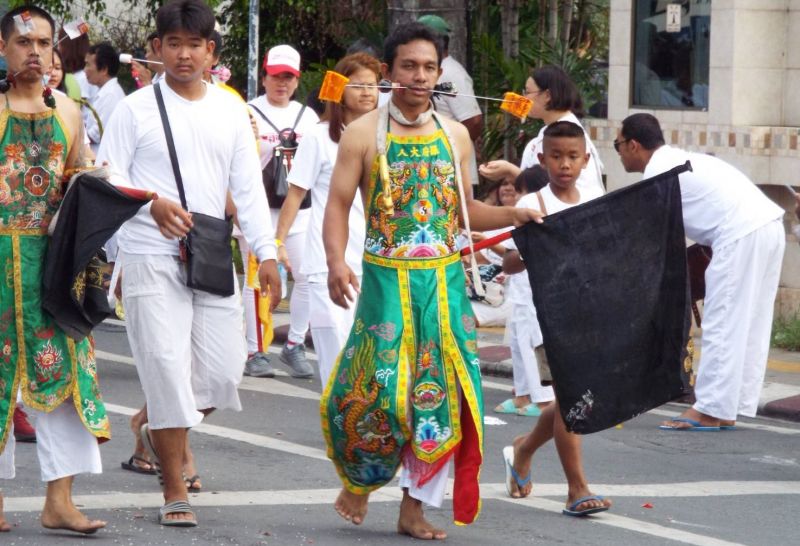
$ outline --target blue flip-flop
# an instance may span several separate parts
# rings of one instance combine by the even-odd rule
[[[520,490],[531,481],[531,477],[530,473],[524,478],[520,477],[513,467],[514,459],[514,450],[513,446],[505,446],[502,451],[502,453],[505,465],[505,482],[507,494],[513,498],[523,498],[521,497],[513,497],[511,492],[512,480]]]
[[[512,399],[507,399],[493,409],[496,413],[511,414],[516,414],[518,409],[515,405]]]
[[[574,517],[582,517],[601,512],[606,511],[610,508],[607,506],[603,506],[587,508],[583,510],[576,510],[577,506],[585,502],[594,500],[603,501],[604,497],[597,495],[583,497],[578,499],[566,508],[562,510],[562,514]]]
[[[537,417],[541,416],[541,410],[536,403],[531,403],[521,408],[517,409],[516,414],[521,416],[530,417]]]
[[[667,425],[660,425],[659,429],[663,430],[680,431],[687,431],[706,432],[719,431],[723,429],[719,426],[703,426],[699,421],[688,418],[678,417],[671,419],[671,422],[680,423],[686,423],[692,426],[687,427],[675,427]]]

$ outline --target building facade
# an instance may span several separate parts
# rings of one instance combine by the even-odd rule
[[[610,21],[608,119],[588,119],[586,124],[604,162],[610,190],[637,181],[641,175],[626,174],[613,148],[613,141],[623,119],[632,113],[647,112],[656,116],[663,126],[666,143],[687,149],[712,154],[736,166],[745,173],[772,199],[786,209],[787,246],[776,310],[784,317],[800,313],[800,246],[790,227],[798,222],[794,212],[794,199],[787,184],[800,191],[800,16],[800,0],[610,0]]]

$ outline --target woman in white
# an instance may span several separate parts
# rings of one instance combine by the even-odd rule
[[[538,164],[538,154],[542,153],[543,134],[546,127],[558,121],[569,121],[582,127],[578,118],[582,115],[583,103],[577,88],[570,78],[559,66],[547,65],[533,71],[525,86],[525,96],[533,101],[533,106],[528,114],[529,118],[542,120],[545,124],[536,137],[525,146],[520,167],[504,160],[494,160],[480,166],[479,171],[481,176],[493,181],[499,181],[510,177],[514,179],[525,169]],[[577,188],[604,192],[602,177],[603,166],[596,149],[585,132],[587,151],[590,155],[590,160],[577,182]]]
[[[319,120],[313,110],[292,99],[299,83],[300,71],[300,54],[288,44],[271,47],[264,61],[262,83],[266,93],[248,103],[256,120],[259,136],[259,150],[262,169],[270,162],[280,141],[279,132],[294,128],[298,142],[302,142],[306,134],[314,128]],[[292,377],[304,378],[313,376],[313,368],[306,359],[304,343],[309,323],[309,296],[307,278],[300,273],[310,209],[306,208],[299,212],[291,229],[281,237],[276,237],[279,255],[291,260],[295,268],[293,275],[294,284],[290,301],[290,328],[287,341],[280,354],[281,361],[289,367]],[[259,377],[272,377],[275,373],[265,353],[257,352],[258,342],[255,303],[251,288],[242,290],[247,324],[248,358],[244,374]],[[273,225],[277,222],[281,204],[270,201],[270,209]]]
[[[333,71],[350,78],[350,86],[346,88],[341,103],[328,102],[323,117],[323,121],[306,134],[297,151],[289,177],[289,191],[277,222],[276,237],[282,241],[297,221],[299,207],[307,192],[311,192],[311,209],[301,265],[291,258],[284,263],[296,276],[296,272],[308,279],[310,290],[310,323],[313,342],[318,359],[320,376],[324,388],[338,355],[350,331],[356,306],[352,304],[347,310],[337,306],[330,300],[327,282],[328,271],[322,237],[322,224],[330,186],[330,180],[337,154],[339,139],[345,126],[362,115],[377,108],[378,94],[376,87],[357,87],[361,85],[376,86],[380,76],[379,60],[365,53],[356,53],[340,59]],[[365,234],[365,220],[362,197],[356,196],[350,212],[349,235],[345,258],[349,267],[360,277]]]

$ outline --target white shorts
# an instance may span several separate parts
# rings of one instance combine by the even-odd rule
[[[128,337],[146,399],[150,426],[155,429],[192,427],[200,423],[204,415],[199,410],[215,408],[241,410],[237,388],[241,380],[247,354],[242,323],[242,306],[237,282],[235,295],[223,297],[188,288],[185,284],[185,269],[175,256],[131,255],[124,253],[122,283]]]

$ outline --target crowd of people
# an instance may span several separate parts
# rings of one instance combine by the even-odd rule
[[[243,375],[267,379],[277,375],[269,350],[271,316],[283,293],[280,266],[292,273],[289,336],[277,355],[294,379],[314,376],[304,345],[310,330],[323,392],[320,403],[322,435],[343,485],[334,507],[344,519],[359,525],[366,517],[370,493],[400,475],[399,532],[420,539],[444,539],[448,534],[425,519],[424,505],[441,506],[451,467],[455,476],[454,521],[471,524],[480,510],[479,472],[484,461],[484,416],[476,327],[504,324],[512,356],[515,392],[494,411],[538,418],[531,431],[502,448],[508,495],[518,498],[532,494],[531,457],[553,438],[568,486],[563,514],[580,517],[611,509],[612,501],[592,492],[585,475],[580,436],[566,429],[554,390],[529,279],[515,245],[509,239],[462,260],[461,248],[604,195],[601,158],[580,122],[583,106],[578,90],[564,69],[548,65],[532,70],[524,91],[533,104],[528,117],[543,121],[542,131],[526,145],[520,166],[500,159],[477,165],[474,143],[483,130],[483,113],[473,97],[470,75],[446,51],[452,28],[440,17],[427,15],[395,29],[386,39],[381,60],[367,51],[352,51],[334,66],[350,83],[339,102],[327,102],[321,115],[295,98],[301,72],[301,55],[289,44],[276,44],[265,52],[260,75],[264,93],[247,103],[218,77],[222,41],[211,9],[201,0],[172,0],[158,10],[155,30],[144,45],[145,58],[131,64],[139,89],[126,97],[118,83],[119,53],[110,42],[90,44],[86,36],[58,41],[53,17],[37,6],[14,8],[0,20],[0,49],[12,80],[0,119],[0,255],[13,264],[11,289],[0,293],[0,340],[4,339],[0,385],[0,479],[13,479],[15,442],[35,439],[46,494],[42,526],[90,534],[107,525],[80,512],[70,497],[75,475],[102,472],[98,443],[109,438],[109,421],[100,395],[92,339],[72,340],[40,306],[41,271],[47,246],[47,228],[64,196],[69,173],[96,165],[106,166],[112,184],[153,191],[159,196],[128,220],[105,246],[114,273],[108,291],[123,302],[127,333],[146,403],[131,420],[135,450],[123,469],[158,476],[165,500],[157,519],[164,526],[190,527],[199,523],[187,495],[202,488],[188,433],[215,409],[242,410],[237,390]],[[695,391],[698,402],[660,428],[677,431],[734,429],[737,415],[754,416],[765,370],[772,313],[784,247],[783,210],[767,199],[745,175],[719,159],[666,146],[656,117],[637,113],[624,120],[614,144],[625,169],[650,177],[690,160],[694,170],[680,175],[685,234],[715,252],[707,274],[702,356]],[[188,286],[184,241],[202,215],[231,221],[245,264],[254,264],[252,281],[224,296]],[[462,95],[431,95],[436,83],[455,81]],[[471,195],[478,173],[492,183],[481,201]],[[55,90],[55,107],[43,103],[43,84]],[[380,99],[378,82],[385,77],[396,87]],[[18,410],[22,402],[33,417],[35,432]],[[0,494],[0,531],[9,531]]]

